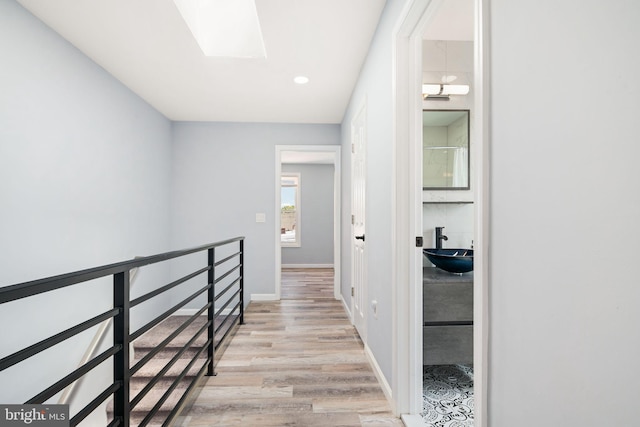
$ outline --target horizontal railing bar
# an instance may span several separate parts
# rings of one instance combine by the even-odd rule
[[[218,277],[214,282],[214,283],[218,283],[219,282],[241,267],[241,264],[239,264],[232,269],[228,271],[224,274]]]
[[[153,358],[154,356],[165,348],[167,344],[183,331],[199,316],[207,309],[208,309],[211,304],[210,302],[201,309],[193,315],[159,344],[139,361],[130,369],[130,374],[133,375],[141,368]]]
[[[180,399],[169,414],[162,425],[162,427],[166,427],[171,426],[177,413],[181,410],[186,400],[197,385],[197,384],[203,376],[208,366],[208,358],[206,362],[200,369],[193,380],[187,388]]]
[[[93,400],[76,414],[70,421],[70,427],[74,427],[95,410],[102,402],[108,398],[117,390],[122,386],[122,382],[118,382],[112,384]]]
[[[214,314],[214,319],[215,319],[220,316],[221,312],[226,308],[239,293],[240,291],[240,289],[238,289],[235,293],[231,295],[225,304],[223,304],[219,311]]]
[[[208,266],[199,270],[155,290],[135,299],[130,302],[130,307],[132,308],[139,304],[148,300],[160,294],[201,274],[209,270],[211,268]]]
[[[239,316],[235,316],[233,319],[232,324],[227,329],[221,338],[215,346],[215,350],[217,351],[224,342],[228,334],[229,335],[234,328],[233,324],[237,321],[239,322]]]
[[[217,294],[214,299],[214,302],[218,300],[221,297],[230,289],[235,285],[241,280],[241,277],[236,278],[233,282],[224,289]]]
[[[242,288],[242,278],[228,277],[238,270],[242,277],[244,237],[242,236],[201,246],[144,257],[17,284],[0,288],[0,304],[45,293],[80,283],[109,276],[130,278],[131,271],[143,266],[161,262],[208,250],[210,255],[209,265],[130,301],[127,295],[124,305],[125,309],[139,305],[204,273],[210,271],[209,283],[129,335],[127,322],[119,330],[125,332],[125,341],[134,341],[207,291],[213,293],[214,284],[219,283],[227,277],[234,281],[204,307],[186,321],[148,355],[149,359],[139,362],[131,368],[125,363],[126,374],[131,375],[136,372],[180,334],[184,332],[205,310],[213,311],[215,301],[239,283]],[[189,385],[162,425],[169,425],[184,405],[188,396],[213,362],[212,354],[202,354],[207,349],[217,348],[227,337],[242,312],[242,301],[233,306],[231,315],[224,319],[202,348],[194,344],[206,330],[214,331],[214,320],[208,320],[171,359],[131,401],[128,396],[128,389],[125,393],[124,415],[120,412],[107,425],[113,427],[128,423],[128,410],[139,404],[151,390],[189,349],[195,349],[196,353],[145,417],[140,426],[147,425],[192,369],[196,370],[196,363],[205,362]],[[100,324],[107,325],[109,320],[123,313],[119,303],[114,308],[12,354],[0,359],[0,372],[89,329]],[[121,344],[109,348],[93,358],[94,351],[88,354],[77,368],[30,399],[27,404],[44,403],[62,391],[78,385],[87,374],[124,350]],[[129,388],[127,375],[119,378],[96,396],[69,420],[70,426],[75,426],[81,423],[111,396],[121,394],[125,387]],[[212,256],[214,248],[230,244],[239,241],[240,250],[215,262]],[[243,290],[239,289],[228,299],[214,318],[218,318],[227,308]],[[213,277],[213,269],[226,263],[232,268],[218,278]],[[230,321],[232,326],[225,331],[217,346],[214,342],[214,336]],[[239,256],[238,265],[230,261]],[[240,307],[240,315],[233,314]],[[223,265],[219,270],[227,270]],[[125,279],[125,291],[128,284]]]
[[[235,306],[229,310],[229,314],[225,315],[225,316],[224,320],[222,320],[219,326],[215,331],[216,333],[221,329],[220,327],[226,323],[230,318],[233,318],[234,314],[241,304],[241,301],[238,301]],[[239,311],[235,316],[239,318]],[[229,300],[232,301],[232,300],[233,299]]]
[[[233,258],[239,255],[240,255],[241,252],[239,251],[221,260],[218,261],[213,265],[216,266],[216,267]]]
[[[135,407],[146,395],[163,376],[180,358],[191,345],[210,325],[211,321],[209,321],[202,327],[194,335],[179,352],[175,354],[169,362],[157,373],[141,391],[137,394],[135,398],[131,400],[130,407],[132,411]]]
[[[225,240],[188,249],[168,252],[151,256],[138,258],[130,260],[64,274],[8,286],[0,288],[0,304],[54,290],[82,282],[123,272],[134,268],[156,263],[225,245],[234,242],[244,240],[244,236],[234,238]]]
[[[218,333],[223,327],[227,322],[229,319],[233,319],[238,318],[240,314],[236,314],[234,318],[233,314],[238,307],[242,303],[238,302],[231,311],[215,330],[214,335]],[[226,336],[226,332],[218,342],[218,344],[222,343],[222,342]],[[217,344],[216,347],[217,349]]]
[[[80,367],[84,365],[93,358],[108,329],[110,323],[108,320],[102,322],[93,337],[81,359],[77,366]],[[80,385],[85,378],[83,378],[68,385],[58,398],[58,404],[67,404],[76,387]],[[133,287],[139,268],[130,269],[129,275],[130,283],[130,290]]]
[[[103,362],[110,358],[122,348],[121,344],[108,349],[90,361],[63,378],[42,392],[25,402],[25,404],[40,404],[42,403],[62,390],[68,385],[81,377]]]
[[[216,352],[219,348],[224,342],[224,341],[229,333],[233,330],[233,323],[235,323],[237,319],[238,322],[239,320],[239,316],[235,316],[231,326],[227,329],[221,338],[215,346],[215,348]]]
[[[55,345],[87,329],[115,316],[120,312],[120,308],[115,308],[66,330],[12,354],[0,360],[0,372],[30,357]]]
[[[149,412],[145,418],[140,422],[139,427],[143,427],[147,425],[167,399],[180,382],[188,372],[197,360],[200,355],[211,343],[211,338],[205,344],[196,354],[182,372],[160,398],[156,404]],[[208,357],[207,359],[207,365],[208,363]]]
[[[166,311],[130,335],[130,341],[133,341],[152,328],[164,320],[169,316],[182,307],[194,299],[207,290],[213,285],[208,284],[200,289],[184,300]]]

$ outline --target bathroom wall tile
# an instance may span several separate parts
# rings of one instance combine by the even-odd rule
[[[446,210],[447,221],[456,227],[451,231],[459,232],[469,232],[473,233],[473,227],[474,223],[473,220],[474,208],[473,204],[448,204]]]
[[[466,232],[456,233],[452,232],[448,232],[444,234],[447,234],[448,240],[444,242],[443,247],[448,248],[471,248],[471,242],[473,238],[473,234]]]
[[[435,248],[435,227],[445,226],[444,234],[448,237],[447,241],[443,242],[443,247],[447,248],[470,248],[474,237],[474,204],[423,204],[423,228],[424,248]],[[432,266],[432,264],[424,257],[423,266]]]
[[[423,236],[425,240],[425,247],[435,247],[435,227],[445,226],[444,232],[451,240],[454,235],[464,243],[464,247],[469,247],[474,233],[474,222],[473,218],[474,210],[473,204],[423,204]],[[451,246],[452,241],[448,241],[449,245],[444,246]]]

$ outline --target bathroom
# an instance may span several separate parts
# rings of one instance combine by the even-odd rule
[[[424,34],[423,49],[423,90],[426,94],[423,105],[423,246],[425,250],[442,248],[444,255],[435,261],[441,266],[437,267],[424,255],[423,260],[423,410],[422,417],[426,427],[473,427],[473,273],[472,269],[473,255],[474,219],[473,98],[473,32],[469,31],[466,37],[452,37],[444,40],[442,30],[435,26]]]

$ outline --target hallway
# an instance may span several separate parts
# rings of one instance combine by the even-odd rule
[[[242,426],[281,427],[286,426],[361,427],[403,426],[402,422],[394,417],[363,350],[363,345],[346,315],[341,302],[333,299],[333,269],[282,269],[282,301],[252,302],[245,311],[245,325],[241,326],[220,361],[216,370],[217,376],[209,378],[182,425],[187,426]]]

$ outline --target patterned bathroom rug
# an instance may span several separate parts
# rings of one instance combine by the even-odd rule
[[[423,411],[421,415],[426,427],[473,427],[474,422],[473,411],[474,404],[473,385],[473,367],[464,365],[434,365],[432,366],[424,366],[423,375]]]

